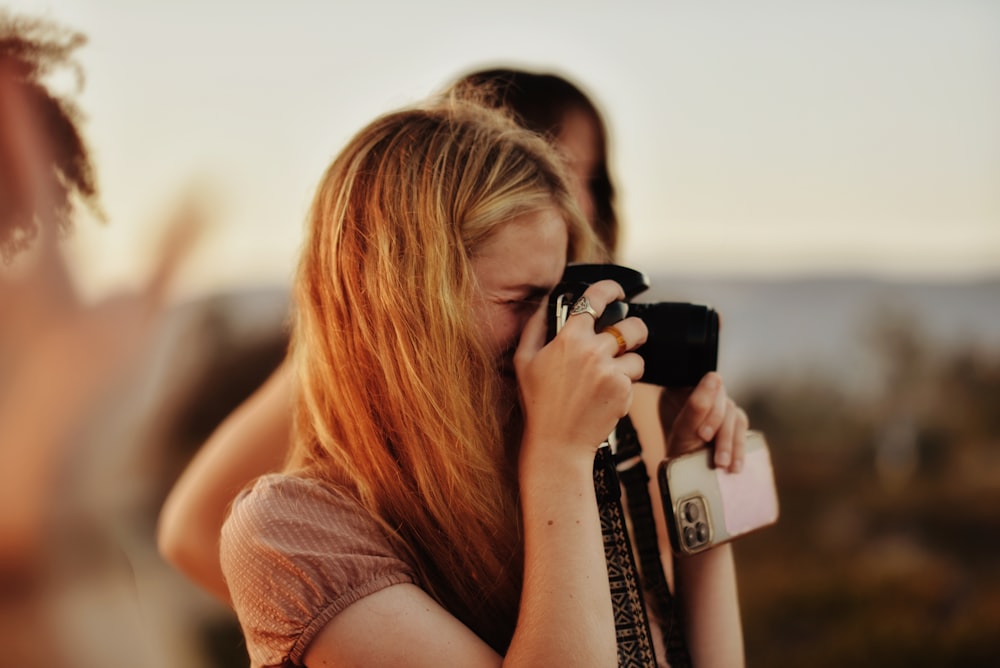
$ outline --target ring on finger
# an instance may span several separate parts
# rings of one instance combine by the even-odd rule
[[[570,316],[582,314],[587,314],[594,318],[595,322],[599,319],[600,315],[592,306],[589,299],[586,295],[583,295],[574,303],[569,313]]]
[[[618,348],[616,356],[622,355],[628,348],[627,342],[619,329],[612,325],[604,328],[602,332],[611,334],[617,342]]]

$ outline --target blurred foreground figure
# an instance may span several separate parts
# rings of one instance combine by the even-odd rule
[[[137,610],[132,571],[116,536],[114,513],[128,493],[127,478],[107,464],[116,456],[109,433],[116,397],[142,353],[161,308],[168,278],[191,235],[178,226],[143,290],[93,304],[82,303],[58,245],[82,207],[101,217],[92,161],[79,129],[80,116],[71,101],[52,94],[42,81],[54,71],[66,68],[82,76],[71,55],[84,41],[83,36],[47,22],[16,17],[0,9],[0,369],[0,664],[22,666],[159,666],[144,650],[144,630]]]

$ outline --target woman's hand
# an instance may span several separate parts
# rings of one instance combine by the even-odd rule
[[[587,288],[585,294],[593,313],[584,309],[569,317],[560,332],[547,344],[545,310],[536,311],[524,328],[514,359],[525,422],[518,471],[524,541],[524,582],[517,626],[504,665],[614,665],[616,653],[614,618],[593,476],[594,454],[632,404],[633,384],[643,373],[643,360],[631,350],[646,340],[646,325],[634,317],[615,324],[617,333],[595,331],[596,319],[611,302],[625,297],[619,284],[604,280]]]
[[[661,421],[667,431],[667,457],[674,457],[696,449],[714,440],[714,462],[716,466],[734,473],[742,469],[748,419],[746,413],[728,396],[721,377],[717,372],[707,373],[677,410],[677,396],[669,391],[665,392],[661,400],[660,409]]]
[[[632,350],[646,341],[647,327],[639,318],[627,318],[614,325],[621,338],[608,331],[597,333],[595,329],[596,316],[587,312],[570,315],[558,335],[546,344],[546,311],[541,307],[526,325],[514,359],[525,416],[525,443],[546,443],[548,447],[562,447],[592,454],[614,429],[617,420],[627,414],[632,400],[632,385],[641,377],[644,368],[642,358]],[[610,302],[625,299],[621,285],[606,279],[589,286],[584,294],[596,314],[601,314]]]

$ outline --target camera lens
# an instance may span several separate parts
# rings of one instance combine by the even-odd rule
[[[700,517],[700,509],[698,505],[695,501],[690,501],[684,504],[683,513],[685,520],[692,523],[696,522]]]
[[[684,531],[684,537],[685,543],[690,547],[695,547],[698,543],[697,538],[697,534],[694,527],[687,527]]]

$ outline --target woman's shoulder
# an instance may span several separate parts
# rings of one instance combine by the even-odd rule
[[[304,510],[317,509],[324,509],[328,511],[340,510],[350,512],[361,511],[356,502],[352,500],[348,494],[322,479],[297,474],[279,473],[269,473],[258,478],[235,497],[230,510],[230,519],[235,518],[244,521],[250,521],[262,516],[272,520],[288,514],[296,515]]]
[[[222,531],[223,559],[227,550],[248,551],[243,557],[265,558],[269,555],[289,557],[302,553],[313,557],[321,554],[351,556],[359,553],[365,556],[399,560],[398,556],[380,525],[346,492],[323,480],[294,474],[272,473],[261,477],[236,497]]]
[[[300,657],[310,641],[335,615],[360,598],[391,585],[416,581],[412,568],[396,552],[379,525],[349,495],[323,481],[297,475],[270,474],[259,479],[235,499],[221,535],[220,554],[223,571],[253,659],[264,666]]]

